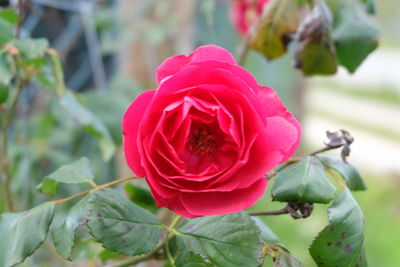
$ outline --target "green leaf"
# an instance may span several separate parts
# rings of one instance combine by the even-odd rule
[[[116,148],[114,143],[109,132],[102,122],[97,117],[77,101],[76,95],[69,91],[67,91],[61,98],[60,102],[62,107],[68,112],[73,119],[83,126],[87,133],[92,135],[98,139],[100,148],[102,152],[103,160],[108,161],[112,157],[116,150]]]
[[[362,0],[362,2],[364,2],[366,4],[368,13],[371,14],[375,14],[376,12],[375,4],[375,0]]]
[[[44,193],[54,193],[57,189],[59,183],[74,184],[85,183],[93,180],[94,178],[93,172],[90,163],[89,158],[83,157],[80,159],[70,164],[67,164],[62,166],[52,173],[45,177],[42,183],[38,185],[37,189]]]
[[[88,217],[90,212],[88,200],[90,196],[87,196],[80,201],[71,208],[67,215],[62,224],[54,229],[52,233],[52,238],[57,252],[61,255],[67,260],[71,260],[70,256],[75,242],[76,234],[75,232],[77,228],[83,225],[88,221]]]
[[[47,39],[43,38],[33,39],[28,38],[26,39],[18,39],[13,42],[13,43],[19,50],[22,55],[28,60],[34,59],[38,58],[43,57],[46,49],[49,45]]]
[[[0,266],[8,267],[9,266],[13,266],[24,261],[28,257],[42,244],[45,239],[54,216],[54,202],[48,202],[27,211],[18,213],[5,213],[0,216]]]
[[[129,199],[136,204],[152,212],[157,212],[158,208],[154,199],[152,196],[150,191],[148,187],[142,185],[131,183],[126,183],[124,187],[126,193]]]
[[[13,76],[13,75],[11,71],[10,65],[8,61],[8,56],[6,52],[0,50],[0,83],[7,85],[9,84]]]
[[[2,45],[11,41],[14,37],[14,31],[13,33],[14,28],[12,24],[7,20],[3,18],[0,17],[0,45]]]
[[[169,262],[164,266],[166,267],[215,267],[217,266],[213,264],[203,257],[199,255],[189,251],[184,251],[180,253],[179,254],[179,255],[175,261],[175,265],[174,265]]]
[[[6,85],[0,82],[0,104],[1,104],[7,101],[9,94],[9,87]]]
[[[299,13],[297,1],[289,0],[272,0],[265,7],[265,16],[263,20],[257,28],[255,33],[250,41],[250,46],[264,55],[267,59],[275,59],[285,54],[287,50],[287,47],[291,40],[290,36],[297,31],[299,20]]]
[[[329,168],[336,170],[346,182],[347,185],[352,191],[365,190],[368,188],[367,187],[363,178],[355,167],[349,163],[345,163],[341,158],[333,156],[323,155],[319,155],[318,157],[321,161],[323,165],[327,166]]]
[[[336,73],[337,69],[337,59],[335,53],[334,43],[331,36],[331,25],[332,15],[329,9],[323,1],[317,1],[312,11],[304,19],[299,26],[297,34],[297,38],[300,43],[296,49],[295,58],[295,67],[301,69],[306,76],[319,74],[324,75],[328,75]]]
[[[335,42],[337,54],[340,64],[347,68],[349,72],[353,73],[365,59],[368,55],[376,49],[378,45],[379,35],[379,30],[372,23],[364,12],[354,3],[346,3],[339,8],[335,15],[333,37]]]
[[[12,9],[6,8],[8,9],[0,9],[0,18],[4,20],[5,20],[11,24],[16,25],[18,23],[19,17],[18,19],[18,14]]]
[[[99,257],[102,262],[105,262],[112,259],[116,259],[124,256],[125,255],[112,251],[111,251],[107,249],[103,249],[99,254]]]
[[[260,229],[261,233],[261,239],[267,243],[268,244],[272,244],[279,243],[280,240],[279,239],[277,235],[267,226],[265,222],[258,217],[254,216],[255,217],[251,217],[251,218],[256,224],[259,229]]]
[[[134,255],[138,255],[149,252],[157,245],[161,234],[161,224],[156,216],[144,209],[136,205],[116,191],[111,189],[106,189],[92,194],[88,201],[90,206],[90,213],[86,225],[89,227],[91,235],[107,249],[123,254]]]
[[[279,256],[274,264],[274,267],[303,267],[304,265],[296,258],[291,254],[282,252]]]
[[[216,266],[232,267],[255,266],[260,265],[262,261],[261,252],[261,241],[258,233],[258,229],[253,221],[247,215],[241,214],[227,214],[227,215],[203,217],[185,221],[177,230],[176,240],[178,251],[190,251],[205,257],[208,261]]]
[[[316,238],[310,248],[311,255],[319,267],[320,266],[354,266],[363,267],[367,266],[366,256],[363,244],[364,242],[364,216],[359,206],[349,190],[345,189],[334,201],[328,211],[329,223]]]
[[[276,175],[275,182],[272,188],[272,195],[273,201],[306,203],[327,203],[333,199],[335,194],[336,190],[325,173],[322,164],[316,158],[308,156],[281,171]]]

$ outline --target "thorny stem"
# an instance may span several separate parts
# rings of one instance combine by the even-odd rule
[[[173,258],[169,251],[169,247],[168,244],[170,240],[174,237],[176,232],[174,228],[174,227],[178,225],[178,224],[182,218],[182,217],[178,216],[177,215],[169,226],[165,226],[164,228],[168,231],[166,236],[153,250],[146,254],[139,256],[123,260],[106,266],[107,267],[123,267],[132,266],[138,263],[152,258],[157,252],[163,248],[167,249],[166,250],[167,256],[173,265],[174,266],[175,266],[174,262],[175,263]]]
[[[98,186],[94,187],[93,189],[89,189],[81,192],[79,193],[66,198],[54,201],[54,204],[60,204],[77,198],[88,194],[102,189],[110,187],[114,185],[118,184],[131,180],[136,179],[140,179],[140,177],[132,176],[129,177],[121,178],[105,184]]]

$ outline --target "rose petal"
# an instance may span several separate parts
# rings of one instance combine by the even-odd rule
[[[140,94],[133,102],[128,108],[124,115],[122,124],[123,134],[123,146],[126,160],[128,165],[137,176],[143,177],[145,173],[141,165],[141,158],[138,152],[138,146],[137,142],[138,134],[138,129],[141,119],[154,95],[157,90],[149,90]]]

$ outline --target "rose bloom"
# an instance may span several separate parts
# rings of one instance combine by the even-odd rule
[[[271,0],[233,0],[231,7],[230,16],[238,32],[243,35],[246,35],[249,29],[254,22],[259,18],[263,11],[264,5],[268,3]]]
[[[159,207],[166,207],[187,218],[238,212],[251,206],[263,195],[268,182],[265,174],[278,164],[287,160],[295,151],[298,145],[301,131],[300,125],[292,115],[288,113],[275,91],[265,86],[259,86],[251,74],[237,64],[229,52],[218,46],[210,45],[200,47],[188,56],[180,55],[169,58],[162,63],[157,70],[158,89],[146,91],[139,95],[126,111],[123,120],[123,141],[125,157],[129,166],[137,176],[144,176]]]

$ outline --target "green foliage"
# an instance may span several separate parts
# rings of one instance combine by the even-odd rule
[[[327,75],[336,73],[337,69],[337,61],[335,53],[335,49],[330,30],[332,17],[331,11],[329,9],[323,1],[318,1],[311,12],[305,18],[300,25],[297,34],[300,45],[296,48],[295,62],[295,66],[301,69],[305,75],[311,75],[320,74]]]
[[[20,53],[26,60],[30,60],[43,57],[45,54],[46,48],[48,48],[49,44],[47,40],[47,39],[42,38],[34,39],[26,38],[28,39],[18,39],[13,41],[13,45],[18,49]]]
[[[349,72],[353,73],[365,59],[368,55],[376,49],[378,45],[379,35],[379,31],[369,20],[366,14],[354,3],[346,3],[341,6],[335,14],[333,36],[336,46],[337,56],[341,65],[345,66]]]
[[[136,204],[150,211],[155,213],[158,209],[155,201],[151,194],[151,193],[149,188],[145,186],[132,183],[127,183],[124,187],[126,193],[129,199]]]
[[[276,179],[271,191],[273,201],[295,202],[304,203],[327,203],[333,199],[336,191],[335,188],[329,180],[324,171],[323,166],[316,158],[308,156],[303,158],[301,161],[292,164],[292,165],[281,171],[276,175]]]
[[[310,248],[310,252],[318,266],[356,266],[363,267],[367,266],[365,252],[363,244],[364,242],[364,216],[359,206],[351,194],[350,190],[346,189],[335,199],[328,211],[329,217],[329,223],[317,237]]]
[[[287,47],[290,41],[290,35],[296,32],[299,20],[298,5],[296,1],[290,0],[273,0],[266,6],[265,11],[266,15],[258,27],[250,42],[251,47],[264,55],[267,59],[275,59],[285,54],[287,50]]]
[[[73,247],[75,243],[76,233],[77,228],[83,225],[87,222],[90,209],[89,208],[90,203],[88,202],[89,196],[84,198],[71,208],[64,220],[63,223],[55,228],[52,233],[52,237],[56,251],[66,259],[71,261],[71,254]]]
[[[367,187],[363,178],[355,167],[349,163],[343,162],[341,158],[333,156],[323,155],[319,155],[318,157],[325,166],[332,169],[336,170],[345,181],[350,190],[357,191],[362,190],[366,190]]]
[[[9,87],[7,85],[0,83],[0,104],[1,104],[7,101],[9,94]]]
[[[79,124],[83,127],[87,133],[93,136],[98,139],[104,161],[108,161],[112,157],[115,152],[116,148],[114,143],[109,132],[101,120],[99,119],[79,102],[75,94],[71,92],[67,91],[60,99],[60,104],[71,117]]]
[[[258,229],[253,221],[247,215],[241,214],[229,214],[227,215],[205,217],[187,220],[178,228],[176,237],[177,247],[178,251],[190,251],[205,257],[208,261],[217,266],[231,267],[254,266],[258,266],[261,262],[261,241],[258,233]]]
[[[180,253],[175,262],[175,266],[177,267],[214,267],[217,266],[211,263],[205,258],[199,255],[189,251],[185,251],[181,253]],[[167,267],[173,267],[174,265],[170,264],[172,263],[168,263],[164,266]]]
[[[0,9],[0,18],[4,20],[13,25],[16,25],[18,23],[19,19],[18,14],[12,9]]]
[[[73,184],[84,183],[92,181],[94,178],[93,172],[90,163],[89,158],[83,157],[74,163],[68,164],[62,166],[52,173],[45,177],[42,183],[38,185],[37,189],[44,193],[54,193],[57,189],[59,183]]]
[[[119,253],[131,255],[139,255],[148,252],[156,246],[159,240],[161,233],[161,224],[157,217],[146,210],[138,206],[120,195],[116,190],[106,189],[92,194],[88,200],[90,209],[86,225],[89,227],[91,235],[106,248]]]
[[[27,211],[18,213],[5,213],[0,216],[0,266],[8,267],[13,266],[23,261],[33,253],[44,241],[54,216],[54,203],[48,202]]]
[[[0,49],[0,83],[6,86],[7,85],[8,85],[11,80],[13,76],[8,59],[8,55],[7,55],[6,51]]]
[[[256,224],[260,231],[260,235],[262,240],[266,242],[268,244],[274,244],[279,242],[279,238],[278,237],[270,228],[270,227],[265,224],[260,218],[256,217],[252,217],[252,219]]]
[[[2,45],[11,41],[14,37],[14,26],[6,19],[4,17],[4,14],[1,14],[0,15],[0,45]]]

